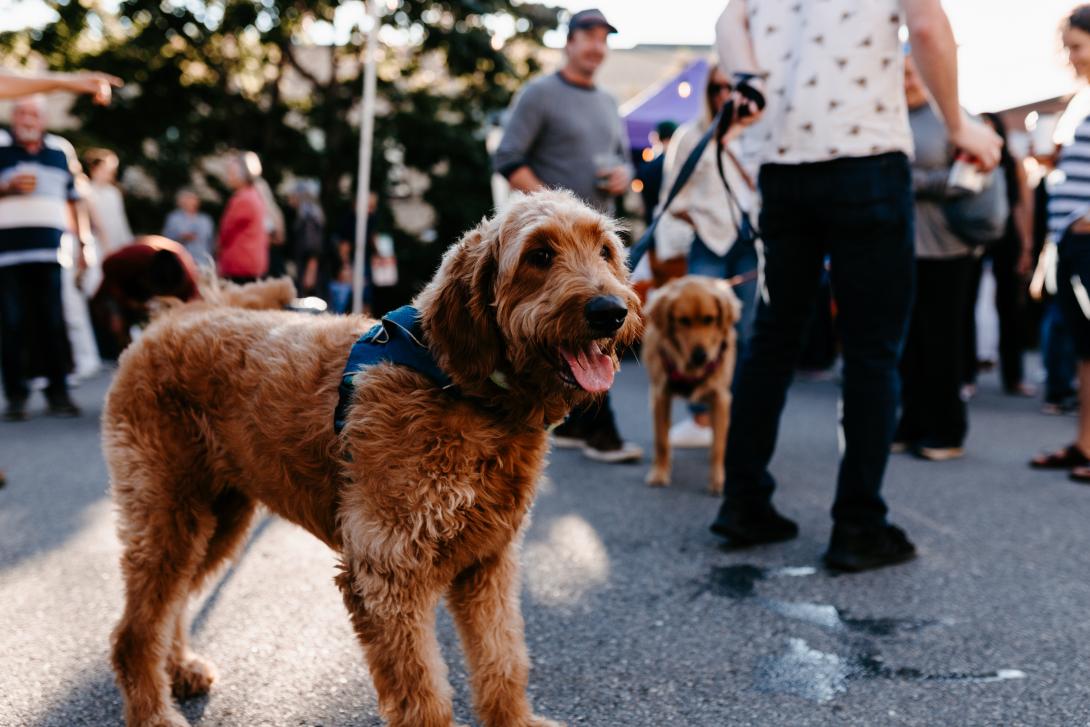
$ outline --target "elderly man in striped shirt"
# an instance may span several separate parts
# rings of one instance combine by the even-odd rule
[[[45,110],[43,96],[30,96],[15,102],[10,131],[0,130],[0,367],[7,406],[3,418],[13,422],[27,419],[27,361],[33,361],[43,367],[49,384],[46,390],[49,412],[57,416],[78,416],[80,412],[69,396],[66,377],[71,362],[62,304],[60,255],[62,235],[74,233],[78,237],[77,268],[82,269],[82,251],[87,237],[85,220],[74,204],[78,199],[73,172],[77,167],[74,151],[65,139],[45,133]]]

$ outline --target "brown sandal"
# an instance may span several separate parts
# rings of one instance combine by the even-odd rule
[[[1039,455],[1030,461],[1030,467],[1036,469],[1058,470],[1063,469],[1072,469],[1090,464],[1090,459],[1080,450],[1076,444],[1072,444],[1062,449],[1051,453]]]

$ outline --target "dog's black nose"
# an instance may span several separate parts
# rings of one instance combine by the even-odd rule
[[[690,357],[690,362],[691,366],[700,366],[705,364],[708,359],[705,349],[701,346],[697,346],[692,351]]]
[[[606,334],[614,332],[623,324],[628,312],[627,308],[623,301],[617,296],[596,296],[588,301],[585,307],[585,317],[593,332]]]

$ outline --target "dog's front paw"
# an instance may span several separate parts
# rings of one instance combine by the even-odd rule
[[[646,476],[645,480],[648,485],[654,487],[664,487],[670,485],[670,474],[668,468],[659,466],[653,466]]]
[[[190,727],[190,723],[180,712],[173,708],[168,709],[154,715],[149,719],[137,721],[131,721],[127,724],[138,724],[142,727]]]
[[[526,724],[526,727],[567,727],[565,723],[551,720],[534,714]]]
[[[216,676],[216,671],[211,662],[195,654],[189,654],[182,663],[170,665],[170,673],[172,684],[172,692],[177,699],[182,700],[204,695],[208,693]]]

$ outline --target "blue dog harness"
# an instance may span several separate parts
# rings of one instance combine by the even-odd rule
[[[334,417],[335,431],[339,434],[343,429],[356,378],[367,367],[386,362],[408,367],[428,377],[442,389],[451,393],[457,393],[457,389],[451,378],[441,370],[423,340],[423,334],[420,311],[411,306],[403,306],[384,316],[381,321],[366,332],[353,345],[339,385],[339,398]]]

